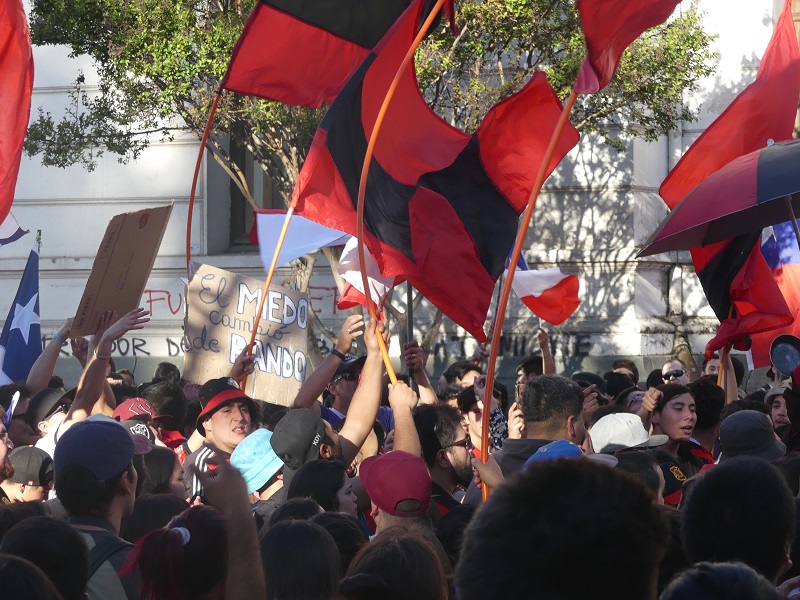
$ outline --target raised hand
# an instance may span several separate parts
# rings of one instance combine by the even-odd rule
[[[252,355],[248,354],[248,348],[246,347],[237,357],[229,373],[229,377],[235,380],[235,381],[240,384],[245,375],[249,375],[255,371],[255,363],[256,357]]]
[[[350,351],[352,345],[356,338],[364,334],[365,321],[362,315],[355,314],[347,317],[339,333],[338,340],[336,344],[336,349],[340,352],[344,354]]]

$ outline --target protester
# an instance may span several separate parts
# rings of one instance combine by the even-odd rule
[[[789,552],[796,532],[796,513],[795,500],[777,469],[762,459],[751,457],[737,457],[721,463],[715,468],[700,476],[690,489],[682,505],[682,538],[688,556],[692,562],[707,561],[741,561],[757,570],[775,585],[790,565]]]
[[[473,470],[471,465],[472,453],[471,437],[462,429],[460,412],[445,404],[440,403],[435,405],[421,405],[413,410],[414,423],[420,440],[422,456],[430,473],[432,484],[432,499],[436,504],[441,515],[445,515],[450,510],[461,505],[454,497],[455,493],[468,487],[473,477]]]
[[[160,493],[143,495],[136,498],[133,513],[122,521],[119,536],[129,542],[134,543],[149,533],[165,526],[176,516],[186,510],[187,504],[184,498],[171,494]]]
[[[271,443],[272,432],[265,429],[258,429],[246,437],[236,448],[231,456],[231,465],[238,469],[244,478],[252,508],[254,514],[258,516],[258,524],[261,529],[269,520],[275,509],[286,500],[286,488],[284,487],[282,470],[284,465],[273,449]]]
[[[720,427],[720,442],[722,453],[720,457],[720,463],[740,456],[750,456],[760,458],[769,461],[774,461],[786,455],[786,446],[776,436],[773,430],[771,421],[768,416],[760,412],[748,410],[736,412],[725,420]]]
[[[395,525],[409,526],[413,524],[422,523],[421,517],[428,511],[431,505],[431,478],[423,460],[419,457],[401,450],[396,450],[381,456],[371,457],[363,462],[361,468],[361,479],[372,503],[371,515],[377,527],[377,532]]]
[[[322,461],[316,460],[308,463],[301,468],[293,478],[288,489],[287,498],[311,498],[321,506],[325,511],[340,512],[354,516],[357,515],[356,499],[351,479],[347,477],[345,464],[340,461]]]
[[[696,421],[690,442],[690,451],[708,465],[715,461],[718,449],[717,443],[721,421],[721,417],[726,401],[725,391],[708,378],[704,377],[687,385],[695,401],[696,413]]]
[[[640,418],[636,415],[628,413],[614,413],[603,417],[593,425],[589,432],[594,452],[611,454],[633,448],[649,448],[661,446],[668,442],[668,436],[661,434],[650,435],[644,427]]]
[[[39,567],[60,593],[62,600],[84,600],[88,577],[89,563],[88,550],[80,534],[71,526],[65,522],[51,517],[42,516],[28,518],[14,526],[4,535],[0,544],[0,553],[12,554],[27,560]],[[0,587],[3,594],[9,594],[10,590]]]
[[[378,534],[374,541],[362,548],[352,561],[345,577],[338,586],[339,596],[349,600],[370,600],[390,597],[394,600],[447,600],[448,589],[444,566],[430,540],[420,532],[394,526]]]
[[[792,424],[788,416],[786,401],[784,395],[785,390],[782,388],[776,388],[768,390],[764,397],[764,402],[770,409],[769,413],[774,427],[776,430],[781,427]]]
[[[369,540],[367,532],[359,521],[354,516],[338,512],[325,512],[312,517],[311,522],[323,528],[331,535],[338,549],[342,567],[341,573],[346,573],[353,558],[363,546],[367,544]]]
[[[158,446],[154,446],[151,451],[143,456],[148,478],[140,490],[139,495],[154,494],[171,494],[184,499],[187,494],[187,486],[183,476],[183,471],[176,454],[167,448]]]
[[[673,383],[687,386],[691,380],[691,374],[686,364],[681,360],[676,357],[672,357],[665,362],[661,370],[663,383],[666,384]]]
[[[271,600],[281,600],[291,598],[310,600],[330,600],[341,576],[341,558],[333,538],[324,528],[312,522],[295,520],[279,522],[269,528],[261,543],[261,559],[266,580],[266,599]]]
[[[230,460],[231,454],[239,443],[250,433],[251,416],[257,412],[256,404],[239,387],[233,378],[219,378],[208,381],[200,388],[199,395],[202,410],[197,419],[197,431],[206,437],[201,446],[185,459],[183,466],[183,477],[189,487],[189,499],[201,497],[203,490],[201,480],[197,475],[212,469],[215,460]]]
[[[669,439],[662,447],[678,465],[683,473],[690,477],[698,472],[705,462],[691,452],[691,441],[697,419],[696,410],[696,404],[689,388],[683,385],[675,383],[670,383],[662,386],[654,392],[657,402],[652,417],[653,433],[666,435]]]
[[[19,557],[8,554],[0,554],[0,590],[6,598],[24,598],[28,600],[63,600],[56,588],[39,567],[29,561]]]
[[[9,455],[9,459],[13,468],[13,473],[7,478],[0,482],[0,502],[7,504],[18,502],[41,501],[45,499],[53,484],[53,459],[44,451],[31,446],[25,446],[13,450]]]
[[[653,502],[653,496],[642,484],[626,474],[588,460],[557,460],[541,462],[494,490],[467,529],[456,574],[456,587],[460,599],[555,598],[562,600],[583,600],[587,598],[614,598],[618,600],[655,600],[659,563],[665,551],[667,530],[662,513]],[[580,561],[580,577],[576,576],[578,556],[590,556],[591,560]],[[509,557],[526,557],[522,563]]]

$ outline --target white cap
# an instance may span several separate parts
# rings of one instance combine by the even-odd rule
[[[590,430],[589,433],[594,451],[600,453],[611,453],[625,449],[643,447],[653,447],[665,444],[669,440],[667,435],[649,435],[638,415],[630,413],[613,413],[601,418]]]

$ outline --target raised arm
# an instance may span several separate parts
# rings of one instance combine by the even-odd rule
[[[395,425],[393,450],[403,450],[418,456],[422,457],[421,445],[413,417],[412,411],[417,405],[417,396],[413,390],[402,381],[398,381],[391,389],[389,395],[389,401],[394,414]]]
[[[53,374],[54,368],[62,347],[66,342],[69,336],[72,325],[73,319],[69,317],[54,336],[49,342],[35,362],[29,372],[26,382],[33,394],[47,387]]]
[[[361,373],[361,377],[348,410],[344,425],[341,430],[340,434],[344,464],[350,464],[357,454],[359,449],[371,431],[375,422],[381,398],[381,390],[383,370],[383,363],[376,335],[382,335],[384,331],[383,324],[370,319],[364,334],[365,342],[367,349],[367,357]]]
[[[556,374],[555,363],[551,352],[549,335],[543,328],[539,327],[537,334],[537,340],[541,349],[543,361],[543,374]]]
[[[425,371],[424,364],[424,352],[416,340],[412,340],[404,345],[404,358],[409,369],[413,371],[415,380],[417,384],[419,392],[419,402],[426,404],[434,404],[437,400],[436,393],[432,387]]]
[[[113,343],[125,335],[128,331],[142,329],[149,320],[149,312],[142,308],[136,308],[115,322],[116,315],[108,312],[101,321],[101,326],[90,344],[90,352],[87,364],[79,381],[75,399],[64,421],[65,424],[80,421],[91,415],[99,412],[106,413],[109,407],[113,412],[113,393],[109,400],[110,389],[105,389],[108,384],[106,378],[106,368],[111,355]]]
[[[257,536],[247,495],[247,488],[240,473],[224,461],[219,461],[216,469],[197,473],[202,483],[206,501],[221,512],[226,521],[227,537],[228,568],[226,575],[224,597],[232,599],[245,598],[261,599],[266,598],[266,586]]]
[[[343,360],[342,356],[349,352],[355,339],[364,333],[364,320],[362,315],[350,315],[345,321],[340,331],[338,339],[334,349],[306,379],[303,383],[293,403],[293,408],[310,408],[319,414],[320,406],[317,400],[326,388]]]

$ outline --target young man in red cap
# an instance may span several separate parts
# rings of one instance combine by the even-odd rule
[[[206,438],[200,448],[188,456],[184,462],[184,480],[190,484],[190,497],[201,496],[203,488],[197,473],[215,469],[214,463],[221,459],[228,462],[234,449],[250,432],[253,415],[258,411],[255,402],[242,391],[233,378],[220,378],[208,381],[200,389],[198,394],[202,409],[197,419],[197,430]]]
[[[431,503],[432,484],[430,475],[422,458],[401,450],[396,450],[386,454],[365,459],[360,466],[360,476],[372,504],[371,515],[376,524],[376,533],[394,525],[408,525],[411,519],[417,520],[429,510]]]

